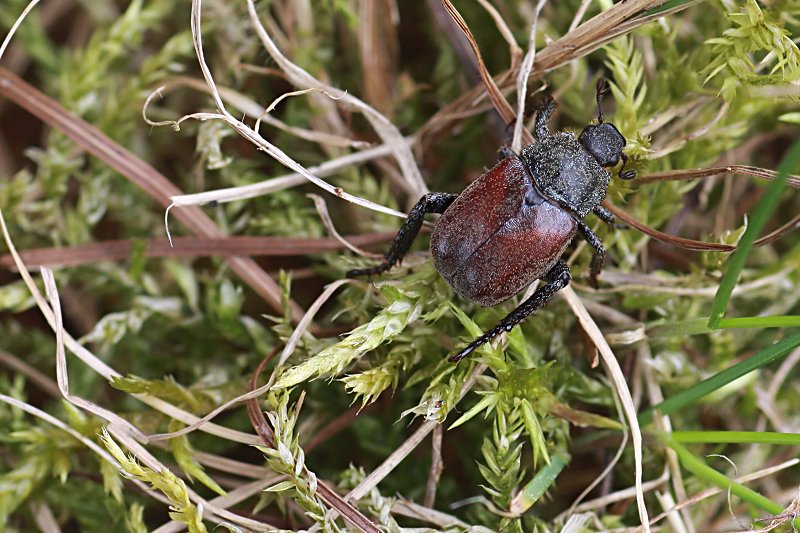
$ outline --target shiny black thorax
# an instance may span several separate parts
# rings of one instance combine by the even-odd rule
[[[571,132],[562,132],[550,135],[523,149],[521,157],[528,168],[536,186],[543,195],[567,209],[581,219],[588,215],[604,199],[610,180],[610,175]]]

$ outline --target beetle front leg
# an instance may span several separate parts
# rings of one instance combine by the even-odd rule
[[[606,250],[601,240],[585,222],[578,220],[577,223],[578,229],[585,240],[594,250],[590,266],[590,283],[597,289],[597,277],[602,269],[605,261]]]
[[[568,285],[571,279],[571,274],[569,268],[564,261],[559,260],[544,277],[548,283],[536,290],[534,294],[501,320],[499,324],[476,339],[462,350],[447,359],[451,362],[457,362],[470,354],[478,347],[488,342],[500,333],[510,331],[517,325],[545,304],[555,293]]]
[[[533,132],[534,136],[537,140],[541,140],[550,135],[547,124],[552,114],[556,108],[556,104],[552,97],[548,95],[542,101],[537,108]]]
[[[458,195],[449,193],[429,193],[422,197],[410,212],[407,218],[402,225],[391,246],[384,256],[386,261],[379,265],[370,268],[349,270],[346,277],[369,276],[379,274],[388,270],[400,261],[408,251],[421,228],[426,213],[442,213],[451,205]]]

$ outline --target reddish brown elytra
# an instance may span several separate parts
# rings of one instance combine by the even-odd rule
[[[434,229],[431,239],[431,250],[436,268],[460,297],[483,306],[495,305],[513,296],[538,278],[546,283],[493,328],[449,358],[455,363],[503,331],[509,331],[542,306],[571,280],[570,269],[560,258],[577,231],[594,250],[591,265],[591,277],[594,283],[604,263],[605,249],[599,238],[582,219],[591,212],[609,224],[614,223],[614,216],[600,204],[605,196],[611,176],[603,167],[614,167],[622,160],[619,177],[632,180],[636,172],[623,170],[628,158],[621,152],[627,142],[614,125],[605,121],[599,103],[608,89],[602,78],[597,84],[598,124],[589,124],[577,138],[570,132],[549,133],[547,123],[555,108],[554,100],[546,98],[538,108],[534,128],[535,143],[524,148],[519,156],[506,148],[501,150],[502,160],[458,195],[449,193],[428,193],[417,203],[400,229],[385,257],[386,261],[378,266],[348,272],[348,277],[379,274],[391,268],[405,255],[419,231],[426,213],[442,214]]]

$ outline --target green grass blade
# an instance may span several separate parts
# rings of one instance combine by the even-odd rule
[[[785,356],[796,347],[800,345],[800,334],[794,334],[760,351],[751,357],[724,370],[663,401],[640,414],[639,419],[640,425],[644,426],[652,422],[653,412],[657,410],[665,415],[692,404],[701,398],[715,391],[725,385],[745,375]]]
[[[763,229],[767,221],[777,206],[781,193],[785,187],[789,175],[800,167],[800,139],[798,139],[791,146],[778,168],[776,178],[769,183],[751,218],[749,224],[731,257],[713,301],[708,326],[713,329],[717,328],[725,312],[729,300],[755,240]]]
[[[556,454],[552,458],[550,463],[541,469],[512,501],[510,507],[510,512],[516,515],[524,513],[528,509],[551,487],[567,462],[560,454]]]
[[[796,327],[800,327],[800,316],[784,316],[745,317],[729,318],[723,318],[719,323],[719,329],[735,329],[758,328]]]
[[[716,470],[710,467],[684,447],[675,441],[666,443],[676,452],[683,467],[690,472],[725,491],[730,488],[731,493],[741,498],[752,505],[769,513],[775,515],[782,513],[783,509],[779,504],[746,487],[735,482]]]
[[[676,442],[682,443],[705,444],[740,444],[744,443],[790,445],[800,445],[800,434],[794,433],[764,432],[746,431],[675,431],[666,435],[668,438]]]
[[[800,316],[794,315],[778,315],[774,316],[739,317],[721,319],[718,325],[718,329],[776,328],[793,327],[800,327]],[[677,321],[661,324],[657,324],[647,328],[647,335],[652,338],[659,337],[689,336],[709,333],[715,331],[708,326],[709,318],[699,318]]]

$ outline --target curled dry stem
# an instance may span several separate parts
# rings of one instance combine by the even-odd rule
[[[253,25],[266,50],[295,86],[305,89],[313,87],[320,88],[330,94],[335,95],[340,103],[355,109],[362,113],[385,143],[393,148],[393,153],[401,169],[409,188],[415,196],[420,197],[428,192],[410,148],[402,141],[403,137],[394,124],[376,110],[359,99],[339,89],[325,84],[288,59],[279,49],[259,19],[253,0],[247,0],[248,11]],[[208,74],[205,78],[211,87],[213,82]],[[199,42],[199,34],[194,34],[196,46]],[[194,9],[195,1],[193,5],[193,11],[200,11]]]

